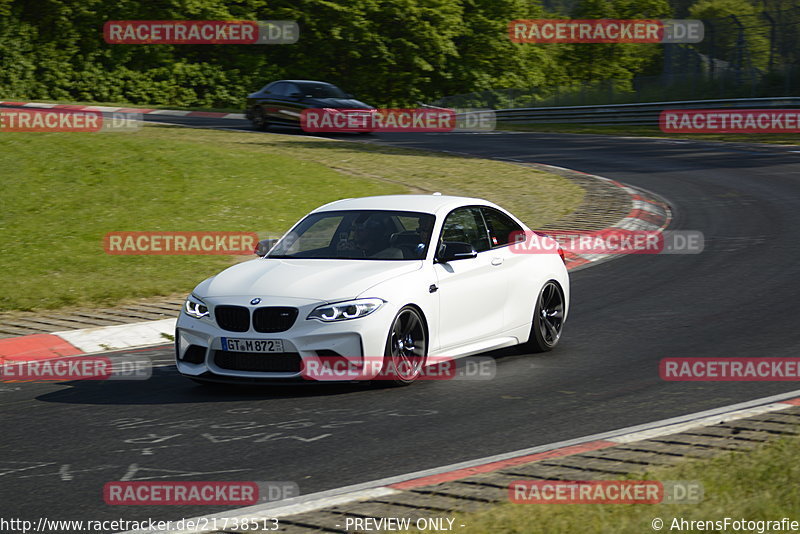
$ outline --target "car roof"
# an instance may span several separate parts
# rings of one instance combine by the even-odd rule
[[[410,194],[408,195],[390,195],[355,198],[338,200],[317,208],[314,212],[349,210],[379,210],[408,211],[437,214],[442,212],[446,213],[457,207],[469,205],[480,205],[498,207],[494,204],[482,199],[466,197],[442,195],[428,195]]]
[[[328,82],[309,80],[288,79],[286,80],[277,80],[269,84],[282,82],[295,83],[312,84],[331,85],[335,85]]]

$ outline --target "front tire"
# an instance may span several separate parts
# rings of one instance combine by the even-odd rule
[[[397,386],[405,386],[414,382],[421,374],[426,361],[428,348],[427,333],[424,320],[420,312],[414,306],[405,306],[397,314],[390,329],[385,347],[384,362],[380,374],[383,380]]]
[[[526,343],[519,345],[520,349],[525,352],[546,352],[552,350],[560,340],[564,319],[565,304],[563,291],[555,281],[549,280],[542,288],[537,298],[529,339]]]
[[[252,122],[254,129],[261,131],[266,131],[269,127],[269,123],[266,114],[262,108],[259,107],[254,110]]]

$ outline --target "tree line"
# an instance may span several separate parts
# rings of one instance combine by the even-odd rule
[[[659,73],[663,52],[660,44],[514,44],[508,37],[508,21],[516,19],[559,18],[671,18],[677,13],[711,17],[728,15],[746,9],[750,15],[762,5],[755,0],[699,0],[690,4],[681,0],[589,0],[562,3],[533,0],[37,0],[0,0],[0,97],[6,98],[112,102],[166,106],[241,108],[245,95],[278,78],[299,78],[329,81],[377,106],[410,106],[447,95],[507,87],[555,87],[611,79],[624,86],[634,75]],[[297,20],[301,38],[293,45],[110,45],[103,40],[102,25],[109,20]],[[768,29],[749,30],[756,63],[764,65],[770,53],[763,42]],[[737,46],[721,26],[719,48]]]

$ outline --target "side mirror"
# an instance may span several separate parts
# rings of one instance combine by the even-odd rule
[[[473,258],[477,257],[477,252],[471,244],[463,242],[445,242],[440,245],[436,260],[440,263],[447,263],[451,261]]]
[[[351,99],[355,98],[353,94],[349,93],[345,93],[345,98],[350,99]]]
[[[260,241],[259,242],[254,251],[255,254],[260,257],[264,257],[274,246],[277,243],[278,239],[265,239]]]

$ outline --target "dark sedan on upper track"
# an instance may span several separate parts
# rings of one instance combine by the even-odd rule
[[[270,83],[255,93],[248,95],[245,113],[247,119],[251,121],[256,129],[264,130],[273,125],[300,128],[300,117],[303,110],[311,108],[350,109],[358,109],[371,110],[375,108],[356,99],[333,84],[319,81],[303,80],[281,80]]]

